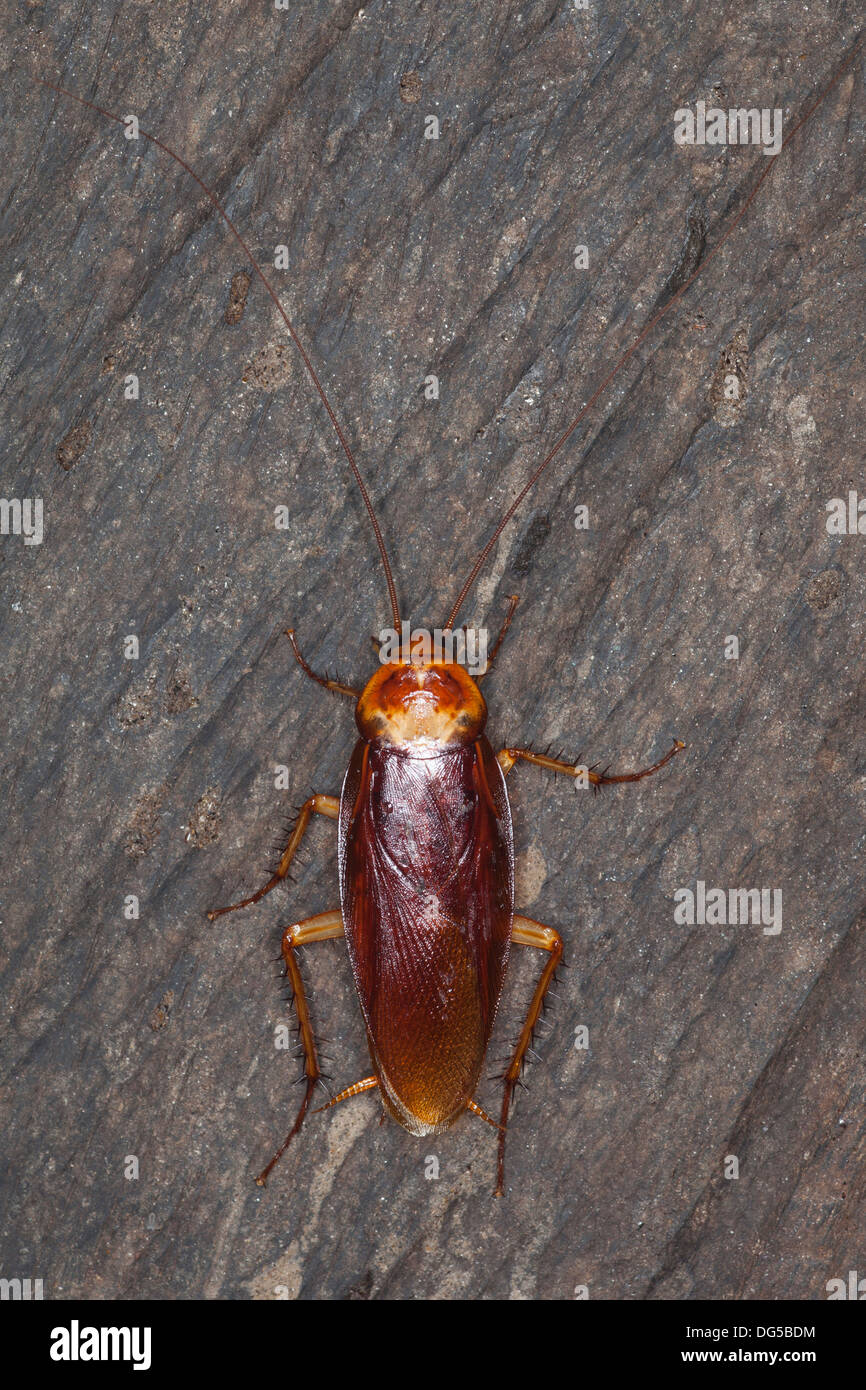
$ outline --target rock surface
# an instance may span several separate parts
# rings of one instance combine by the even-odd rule
[[[688,265],[710,250],[766,163],[760,148],[674,144],[674,111],[695,104],[781,108],[790,127],[853,47],[855,7],[695,3],[579,6],[559,0],[304,6],[122,6],[95,0],[82,10],[21,3],[3,15],[2,304],[4,496],[44,499],[44,541],[2,537],[4,1142],[0,1266],[5,1276],[41,1277],[51,1298],[571,1298],[584,1285],[592,1298],[824,1298],[826,1280],[866,1266],[863,830],[866,795],[863,536],[827,534],[825,503],[863,491],[864,90],[858,62],[784,154],[736,235],[625,369],[503,537],[462,618],[496,628],[512,591],[522,602],[488,694],[492,740],[547,745],[622,768],[655,759],[678,736],[689,750],[655,779],[594,797],[526,766],[511,774],[522,909],[563,929],[569,970],[512,1119],[505,1198],[493,1201],[494,1136],[473,1118],[431,1141],[412,1139],[363,1096],[312,1120],[263,1191],[251,1181],[292,1120],[298,1062],[273,1042],[287,1015],[276,967],[281,924],[337,904],[334,825],[314,824],[294,883],[247,912],[208,924],[203,912],[258,885],[293,807],[312,791],[338,792],[353,740],[352,707],[304,680],[280,631],[291,621],[309,662],[359,682],[374,669],[370,637],[389,621],[375,545],[332,431],[264,290],[203,194],[164,154],[28,80],[46,75],[155,131],[212,183],[267,266],[284,245],[289,269],[270,272],[361,459],[393,557],[406,615],[439,626],[495,517]],[[336,1087],[370,1069],[344,947],[327,941],[303,958]],[[781,891],[783,926],[677,923],[675,893],[697,885]],[[511,969],[493,1059],[510,1044],[541,962],[525,951]]]

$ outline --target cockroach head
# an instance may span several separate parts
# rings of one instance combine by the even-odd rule
[[[486,705],[478,685],[462,666],[454,662],[413,660],[408,658],[381,665],[361,692],[356,709],[356,722],[363,737],[399,746],[429,744],[434,753],[438,747],[471,743],[481,735],[487,719]]]

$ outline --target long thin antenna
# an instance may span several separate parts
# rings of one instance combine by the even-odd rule
[[[736,229],[785,148],[823,102],[854,62],[862,47],[862,38],[857,41],[849,56],[835,74],[830,82],[787,134],[776,154],[770,158],[765,169],[756,181],[744,204],[718,242],[683,284],[651,318],[633,342],[604,377],[589,399],[529,478],[505,513],[479,555],[444,625],[446,630],[452,628],[462,607],[493,547],[529,492],[581,422],[653,329],[686,292],[725,244]]]
[[[185,160],[156,136],[139,127],[139,134],[163,151],[191,176],[207,196],[234,236],[277,309],[299,353],[315,388],[326,410],[352,471],[371,522],[383,565],[395,629],[399,631],[401,626],[399,606],[391,567],[379,523],[361,473],[340,423],[306,351],[276,293],[242,236],[214,192]],[[31,76],[32,80],[122,126],[126,124],[124,118],[44,78]]]

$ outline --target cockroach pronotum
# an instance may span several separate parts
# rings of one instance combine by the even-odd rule
[[[475,679],[461,662],[405,635],[393,574],[380,525],[344,429],[273,287],[214,192],[183,159],[154,135],[138,130],[192,176],[227,225],[279,313],[334,428],[369,517],[384,571],[394,630],[405,638],[361,690],[315,672],[304,659],[291,628],[286,633],[301,671],[329,691],[353,699],[359,735],[339,797],[315,794],[303,804],[275,871],[257,891],[237,902],[208,912],[209,920],[258,902],[284,881],[313,814],[338,822],[340,907],[288,925],[282,936],[282,957],[292,987],[305,1063],[303,1100],[287,1137],[256,1180],[261,1186],[299,1131],[322,1077],[311,1018],[296,955],[298,947],[344,934],[369,1042],[373,1073],[332,1097],[322,1109],[377,1087],[386,1111],[416,1136],[441,1132],[469,1109],[498,1129],[497,1195],[503,1193],[506,1128],[516,1085],[563,948],[559,931],[514,912],[514,853],[506,776],[519,760],[573,777],[580,775],[594,788],[644,779],[666,765],[685,745],[679,740],[650,767],[614,775],[510,744],[495,754],[485,734],[487,711],[480,685],[496,658],[514,615],[517,598],[513,596],[483,673]],[[740,210],[688,278],[663,302],[528,478],[486,541],[451,607],[443,632],[450,633],[495,543],[539,478],[662,317],[679,301],[736,229],[783,151],[854,62],[863,44],[859,40],[842,66],[791,129],[750,190]],[[476,1104],[475,1093],[499,1005],[512,944],[533,946],[548,955],[504,1075],[500,1118],[496,1123]],[[43,78],[41,84],[123,126],[125,119]]]

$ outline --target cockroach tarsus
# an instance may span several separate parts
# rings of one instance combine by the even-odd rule
[[[262,1186],[301,1128],[323,1074],[297,955],[298,947],[345,936],[368,1039],[374,1072],[333,1096],[321,1110],[377,1088],[387,1111],[414,1135],[438,1134],[468,1110],[498,1129],[497,1195],[504,1191],[504,1149],[511,1102],[563,950],[558,930],[514,911],[514,846],[506,779],[519,761],[586,781],[597,791],[603,786],[642,780],[660,770],[686,745],[679,740],[650,767],[612,775],[519,745],[504,745],[496,755],[484,732],[488,711],[479,685],[496,661],[518,602],[513,595],[485,671],[475,679],[458,663],[401,649],[399,659],[382,664],[362,689],[316,673],[300,652],[293,628],[286,631],[296,659],[306,676],[333,693],[353,699],[359,734],[339,797],[315,793],[302,804],[274,871],[261,887],[240,901],[207,912],[209,921],[259,902],[286,878],[313,814],[337,821],[341,906],[289,924],[282,933],[282,956],[293,995],[304,1062],[304,1093],[294,1124],[256,1181]],[[450,632],[494,545],[532,487],[663,316],[678,302],[735,231],[784,149],[856,60],[863,44],[859,39],[831,80],[793,126],[715,245],[667,295],[521,488],[478,555],[449,613],[444,629]],[[547,956],[505,1071],[499,1122],[490,1118],[473,1098],[499,1006],[511,945],[532,946]],[[402,628],[398,598],[384,537],[351,447],[315,370],[272,285],[214,192],[184,160],[154,135],[138,132],[178,163],[198,184],[233,234],[285,323],[343,449],[367,511],[382,563],[395,630]],[[123,126],[125,119],[41,77],[39,83]]]

